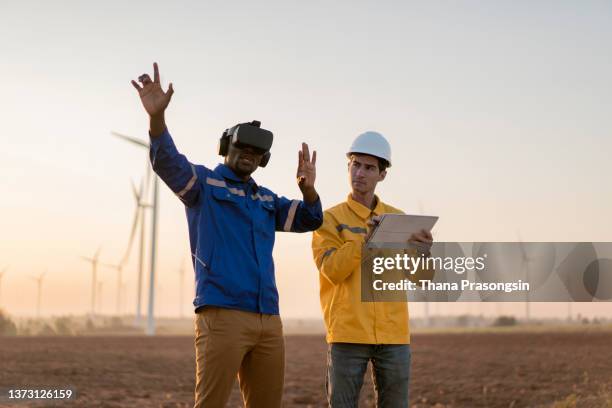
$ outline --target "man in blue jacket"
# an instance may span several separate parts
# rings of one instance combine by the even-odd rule
[[[272,255],[275,231],[307,232],[315,230],[321,225],[323,216],[319,197],[314,187],[316,172],[316,152],[310,157],[308,146],[304,142],[298,156],[297,180],[304,200],[288,200],[257,184],[250,175],[260,166],[265,166],[270,156],[272,133],[259,128],[259,122],[244,123],[227,130],[221,138],[219,152],[226,159],[213,170],[189,162],[176,148],[165,124],[164,113],[174,91],[171,83],[166,93],[161,88],[158,67],[154,63],[154,79],[145,73],[139,77],[139,83],[132,81],[150,118],[150,157],[154,170],[186,206],[191,249],[196,281],[196,295],[194,303],[196,313],[196,376],[195,407],[223,407],[227,402],[237,374],[246,407],[280,407],[284,375],[284,344]]]

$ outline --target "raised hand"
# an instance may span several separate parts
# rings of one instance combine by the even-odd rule
[[[142,74],[138,79],[142,86],[138,85],[136,81],[132,80],[131,83],[137,89],[143,105],[148,114],[152,117],[161,116],[167,107],[174,92],[172,83],[169,84],[168,90],[164,92],[161,87],[159,71],[157,63],[153,63],[154,73],[154,77],[153,82],[148,74]]]
[[[313,151],[312,158],[311,158],[308,145],[306,143],[302,143],[302,148],[298,153],[298,165],[296,177],[297,179],[298,185],[303,194],[306,201],[311,202],[316,201],[317,195],[314,185],[316,177],[316,151]]]

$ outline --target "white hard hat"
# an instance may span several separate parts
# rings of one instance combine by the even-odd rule
[[[353,142],[347,154],[347,158],[353,153],[359,153],[374,156],[386,160],[390,168],[391,164],[391,149],[390,145],[383,135],[377,132],[371,131],[367,131],[367,132],[360,134]]]

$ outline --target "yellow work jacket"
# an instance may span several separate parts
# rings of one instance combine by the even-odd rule
[[[402,211],[382,202],[376,197],[376,206],[373,210],[352,199],[350,193],[346,201],[324,211],[323,225],[313,233],[312,246],[314,260],[319,271],[320,289],[320,300],[327,331],[326,339],[328,343],[340,342],[370,344],[410,344],[408,305],[407,302],[361,302],[361,252],[367,230],[367,222],[372,216],[388,213],[402,213]]]

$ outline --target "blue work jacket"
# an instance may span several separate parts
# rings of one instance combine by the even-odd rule
[[[185,205],[196,284],[195,308],[208,305],[268,314],[279,314],[278,298],[272,254],[276,231],[305,232],[316,230],[322,223],[323,218],[320,200],[310,204],[277,196],[267,188],[257,185],[252,178],[244,182],[227,166],[220,164],[213,170],[201,165],[194,165],[178,152],[167,128],[159,137],[151,138],[150,157],[154,170]]]

